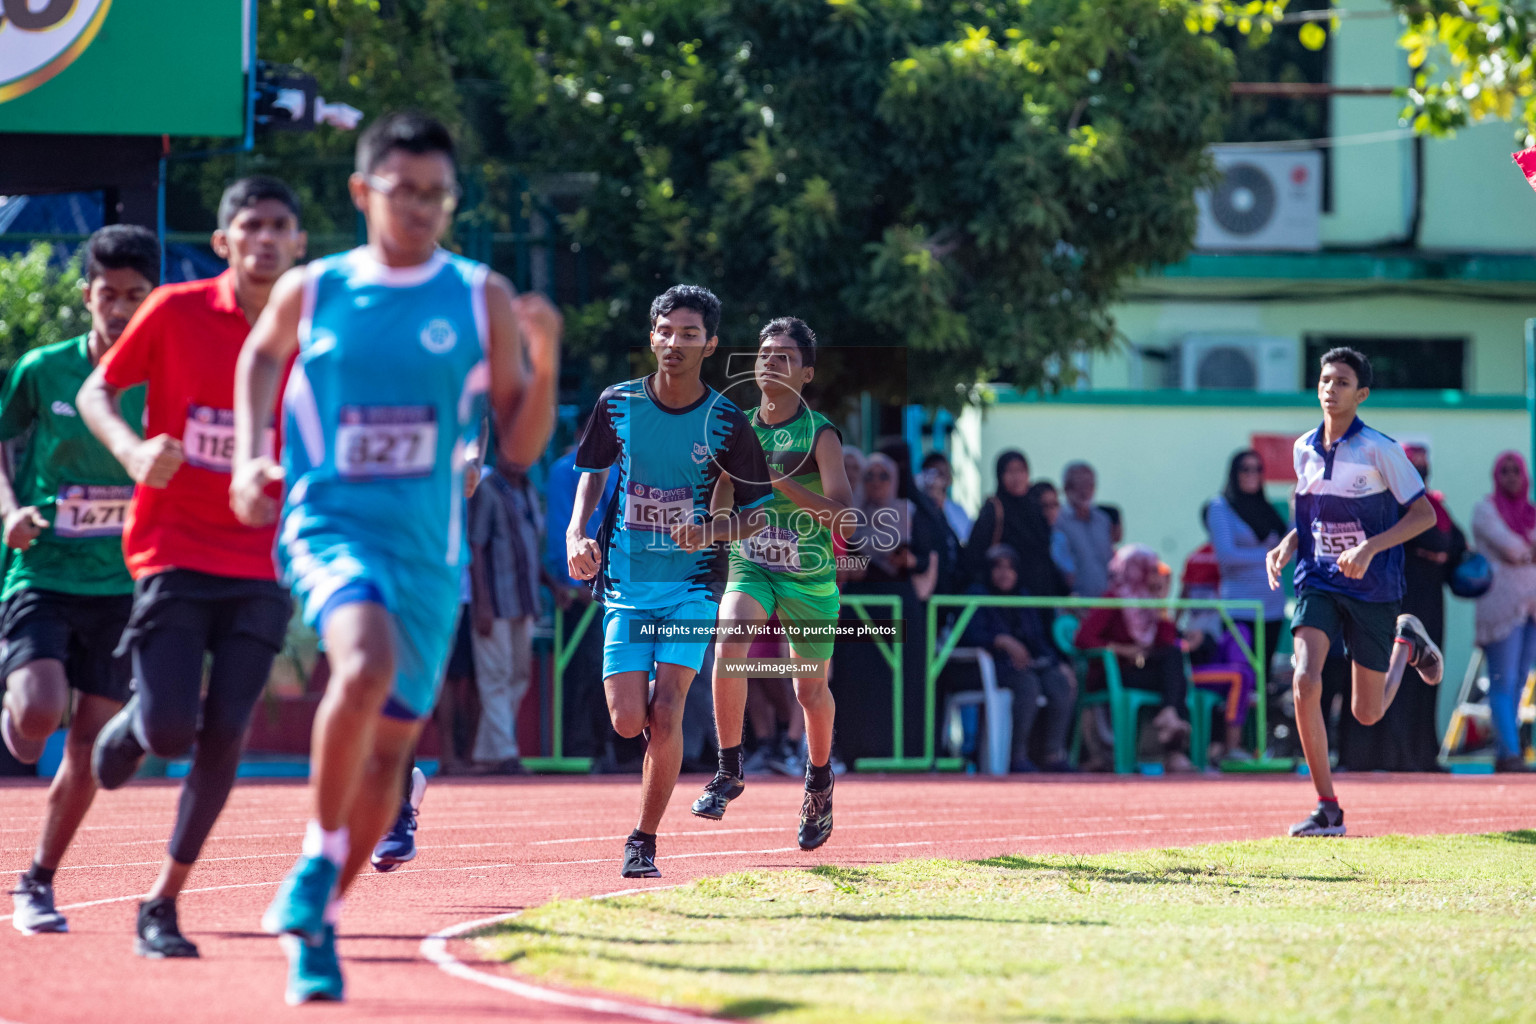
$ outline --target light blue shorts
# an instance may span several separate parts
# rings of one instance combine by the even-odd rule
[[[607,678],[620,673],[633,671],[654,672],[655,665],[663,663],[680,665],[698,672],[713,641],[713,633],[700,633],[698,627],[707,622],[712,629],[718,613],[718,603],[706,598],[700,598],[662,609],[642,610],[609,607],[604,610],[603,676]],[[661,628],[669,623],[691,627],[686,636],[667,636]]]
[[[433,713],[453,643],[460,605],[459,570],[443,565],[426,572],[334,534],[315,534],[279,546],[279,559],[285,578],[302,608],[304,621],[323,636],[326,618],[339,607],[358,602],[379,603],[388,610],[395,625],[396,679],[383,713],[390,718],[416,721]]]

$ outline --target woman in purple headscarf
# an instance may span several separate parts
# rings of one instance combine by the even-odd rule
[[[1536,659],[1536,547],[1536,506],[1530,501],[1530,479],[1524,458],[1511,450],[1497,457],[1493,472],[1494,490],[1474,508],[1472,527],[1475,544],[1494,567],[1492,586],[1476,603],[1476,641],[1484,650],[1490,679],[1489,702],[1496,747],[1495,771],[1526,771],[1518,735],[1517,705],[1526,679]]]

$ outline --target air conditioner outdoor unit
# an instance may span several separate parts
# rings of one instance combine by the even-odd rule
[[[1244,149],[1217,149],[1212,151],[1221,179],[1213,189],[1197,192],[1198,223],[1194,246],[1203,250],[1315,250],[1320,247],[1319,224],[1322,178],[1322,157],[1318,151],[1276,151]]]
[[[1212,334],[1192,334],[1185,337],[1178,346],[1179,386],[1186,391],[1217,390],[1246,390],[1262,392],[1295,392],[1299,385],[1299,358],[1300,344],[1298,338]]]

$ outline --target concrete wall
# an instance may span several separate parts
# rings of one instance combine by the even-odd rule
[[[1491,121],[1465,129],[1450,139],[1424,140],[1424,207],[1418,246],[1430,250],[1499,252],[1531,250],[1536,243],[1536,199],[1509,158],[1516,146],[1514,124]],[[1395,97],[1334,96],[1331,100],[1331,132],[1339,142],[1330,153],[1333,209],[1322,217],[1321,234],[1325,247],[1360,247],[1403,242],[1409,230],[1414,202],[1413,141],[1406,136],[1389,137],[1398,128],[1403,102]],[[1330,40],[1334,84],[1397,87],[1411,83],[1405,54],[1396,44],[1403,27],[1396,17],[1344,18]],[[1384,0],[1345,0],[1334,7],[1351,12],[1371,13],[1391,10]]]
[[[1112,352],[1093,355],[1088,378],[1094,390],[1160,387],[1160,366],[1135,355],[1130,346],[1165,348],[1191,332],[1224,332],[1298,338],[1298,364],[1304,355],[1304,338],[1309,334],[1467,337],[1466,390],[1476,394],[1524,394],[1524,322],[1536,312],[1536,303],[1509,301],[1483,296],[1382,294],[1374,296],[1355,294],[1328,300],[1319,289],[1317,298],[1296,297],[1278,301],[1203,301],[1171,295],[1157,301],[1132,301],[1114,307],[1113,314],[1127,344]],[[1252,292],[1262,292],[1278,282],[1253,281]],[[1304,292],[1305,282],[1283,282],[1289,288]],[[1198,287],[1199,280],[1185,280],[1179,284]],[[1529,204],[1536,210],[1535,193]],[[1303,368],[1298,365],[1298,386]]]
[[[999,451],[1017,446],[1028,454],[1036,477],[1060,482],[1061,466],[1073,459],[1086,459],[1098,469],[1099,500],[1123,508],[1126,540],[1150,545],[1177,571],[1187,554],[1206,540],[1197,515],[1202,503],[1220,491],[1229,457],[1256,433],[1298,435],[1315,427],[1321,418],[1316,405],[1302,398],[1287,406],[1130,404],[1113,396],[1073,395],[1068,402],[1006,402],[963,413],[953,436],[957,500],[974,510],[992,488],[992,464]],[[1432,451],[1432,487],[1444,491],[1452,517],[1468,531],[1473,503],[1491,490],[1491,466],[1496,455],[1505,449],[1528,450],[1531,430],[1523,410],[1468,411],[1445,408],[1370,408],[1368,401],[1363,419],[1396,439],[1426,442]],[[1472,602],[1449,599],[1447,629],[1447,684],[1441,700],[1451,701],[1472,650]],[[1288,487],[1271,484],[1271,497],[1288,497]]]

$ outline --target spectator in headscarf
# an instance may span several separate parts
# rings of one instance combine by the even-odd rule
[[[911,449],[904,440],[892,440],[881,446],[880,451],[891,459],[897,468],[898,497],[909,500],[912,514],[911,543],[921,565],[929,552],[937,556],[935,581],[929,593],[956,593],[963,571],[960,563],[961,541],[951,528],[943,512],[920,487],[912,470]],[[920,595],[925,601],[928,595]]]
[[[1229,613],[1250,646],[1254,643],[1257,629],[1263,628],[1265,653],[1272,656],[1281,637],[1286,596],[1283,591],[1269,588],[1264,564],[1268,553],[1290,531],[1287,523],[1268,500],[1264,493],[1265,467],[1260,453],[1248,448],[1235,453],[1230,460],[1223,491],[1210,502],[1205,519],[1219,575],[1219,596],[1225,600],[1259,601],[1263,615],[1256,619],[1252,609],[1232,608]],[[1227,642],[1222,630],[1210,634],[1218,646]],[[1279,722],[1279,699],[1273,704],[1270,720]],[[1268,738],[1260,737],[1258,747],[1263,750]]]
[[[1070,545],[1066,537],[1056,526],[1060,516],[1060,497],[1054,483],[1042,480],[1031,483],[1026,496],[1037,505],[1051,528],[1051,555],[1069,592],[1072,588],[1075,575],[1075,567]]]
[[[851,542],[852,553],[868,560],[865,570],[853,572],[853,580],[870,583],[910,583],[919,600],[926,600],[932,593],[938,574],[938,554],[932,551],[918,553],[913,542],[914,505],[911,501],[897,496],[897,465],[888,455],[876,452],[866,462],[863,477],[864,500],[860,508],[860,520]]]
[[[1365,727],[1348,715],[1341,720],[1341,737],[1337,748],[1340,766],[1351,770],[1438,771],[1439,741],[1437,726],[1438,689],[1428,686],[1411,666],[1404,674],[1397,696],[1379,723]],[[1448,514],[1441,491],[1427,490],[1426,495],[1436,513],[1436,526],[1405,542],[1405,591],[1401,611],[1417,616],[1436,645],[1444,645],[1445,587],[1466,553],[1466,538]],[[1429,451],[1422,445],[1404,445],[1405,452],[1428,486],[1430,474]]]
[[[921,483],[925,492],[933,503],[939,507],[954,534],[961,540],[968,538],[972,524],[970,517],[960,505],[951,498],[949,493],[953,482],[953,468],[947,457],[941,452],[933,451],[923,458],[922,465]]]
[[[1525,461],[1517,452],[1506,451],[1497,458],[1493,471],[1494,491],[1475,505],[1472,526],[1475,544],[1493,566],[1492,585],[1476,604],[1476,642],[1483,647],[1489,671],[1489,703],[1496,748],[1495,771],[1526,771],[1521,753],[1517,707],[1525,680],[1536,660],[1536,567],[1533,563],[1533,543],[1536,539],[1536,506],[1530,501],[1530,480]]]
[[[996,491],[980,508],[966,547],[966,556],[970,577],[977,582],[985,582],[987,571],[986,552],[999,543],[1008,544],[1020,557],[1019,574],[1023,585],[1030,593],[1040,596],[1060,596],[1068,593],[1065,577],[1051,556],[1051,528],[1038,504],[1029,498],[1030,480],[1029,464],[1024,454],[1015,449],[1000,453],[996,461]],[[1046,622],[1053,616],[1045,615]]]
[[[1082,621],[1074,642],[1080,650],[1107,649],[1117,655],[1122,685],[1158,693],[1163,701],[1151,723],[1164,754],[1165,769],[1174,773],[1194,770],[1186,753],[1191,729],[1187,721],[1187,681],[1178,627],[1155,608],[1097,609],[1090,612]],[[1152,599],[1166,597],[1172,575],[1153,550],[1137,543],[1120,547],[1110,563],[1108,597]],[[1088,689],[1104,688],[1102,665],[1091,660]]]
[[[1038,718],[1041,765],[1046,771],[1067,771],[1066,742],[1075,700],[1075,682],[1056,650],[1036,608],[982,607],[976,609],[963,637],[964,644],[988,649],[994,656],[998,684],[1013,691],[1013,731],[1012,772],[1032,772],[1038,770],[1029,753]],[[1019,553],[1005,544],[996,545],[987,553],[988,573],[986,584],[974,584],[968,593],[982,595],[1029,596],[1018,580]]]

